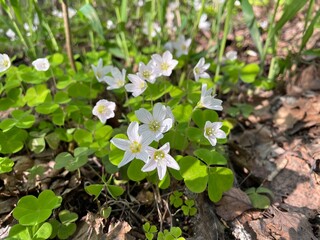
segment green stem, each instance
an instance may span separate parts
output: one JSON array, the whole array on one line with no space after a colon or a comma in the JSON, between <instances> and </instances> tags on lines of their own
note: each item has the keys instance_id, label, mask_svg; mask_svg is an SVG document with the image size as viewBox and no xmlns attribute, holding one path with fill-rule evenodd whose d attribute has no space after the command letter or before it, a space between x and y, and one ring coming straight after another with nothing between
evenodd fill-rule
<instances>
[{"instance_id":1,"label":"green stem","mask_svg":"<svg viewBox=\"0 0 320 240\"><path fill-rule=\"evenodd\" d=\"M220 67L225 49L227 37L228 34L230 29L230 25L232 13L232 11L234 4L234 0L228 0L227 5L227 14L225 22L224 27L223 37L220 45L218 59L217 66L215 74L215 80L219 78L218 77L220 72Z\"/></svg>"},{"instance_id":2,"label":"green stem","mask_svg":"<svg viewBox=\"0 0 320 240\"><path fill-rule=\"evenodd\" d=\"M276 4L271 20L269 22L269 26L267 34L267 38L264 46L263 51L261 58L261 62L260 75L263 71L263 68L265 61L267 53L267 52L270 42L274 36L271 36L271 33L273 33L274 23L276 14L279 6L280 0L277 0Z\"/></svg>"}]
</instances>

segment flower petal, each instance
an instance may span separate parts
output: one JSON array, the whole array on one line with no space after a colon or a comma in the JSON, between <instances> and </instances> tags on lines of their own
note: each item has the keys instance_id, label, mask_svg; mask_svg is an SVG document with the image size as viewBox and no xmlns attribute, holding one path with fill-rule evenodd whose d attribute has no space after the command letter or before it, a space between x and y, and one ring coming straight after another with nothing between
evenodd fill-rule
<instances>
[{"instance_id":1,"label":"flower petal","mask_svg":"<svg viewBox=\"0 0 320 240\"><path fill-rule=\"evenodd\" d=\"M125 165L134 159L134 154L128 151L126 151L122 160L118 165L118 169L119 168Z\"/></svg>"},{"instance_id":2,"label":"flower petal","mask_svg":"<svg viewBox=\"0 0 320 240\"><path fill-rule=\"evenodd\" d=\"M128 127L127 132L128 137L130 141L136 141L140 142L140 137L138 133L139 126L138 122L134 122L136 121L132 122L131 122Z\"/></svg>"},{"instance_id":3,"label":"flower petal","mask_svg":"<svg viewBox=\"0 0 320 240\"><path fill-rule=\"evenodd\" d=\"M130 145L130 141L126 140L127 139L114 138L109 141L118 148L122 150L126 151L128 150Z\"/></svg>"},{"instance_id":4,"label":"flower petal","mask_svg":"<svg viewBox=\"0 0 320 240\"><path fill-rule=\"evenodd\" d=\"M153 122L153 117L150 112L143 108L138 109L140 110L135 111L135 113L137 117L140 121L141 122L147 124L151 122L152 120Z\"/></svg>"},{"instance_id":5,"label":"flower petal","mask_svg":"<svg viewBox=\"0 0 320 240\"><path fill-rule=\"evenodd\" d=\"M151 160L145 164L141 170L144 172L149 172L154 170L157 166L157 162L153 160Z\"/></svg>"}]
</instances>

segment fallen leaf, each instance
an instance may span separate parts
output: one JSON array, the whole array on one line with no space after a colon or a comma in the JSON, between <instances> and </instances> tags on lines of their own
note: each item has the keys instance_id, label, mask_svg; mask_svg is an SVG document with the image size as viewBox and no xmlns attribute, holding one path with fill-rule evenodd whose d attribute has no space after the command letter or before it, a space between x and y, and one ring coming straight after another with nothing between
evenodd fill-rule
<instances>
[{"instance_id":1,"label":"fallen leaf","mask_svg":"<svg viewBox=\"0 0 320 240\"><path fill-rule=\"evenodd\" d=\"M109 240L126 240L126 234L131 230L131 226L126 222L124 221L120 221L113 225L112 224L109 226L109 230L106 239Z\"/></svg>"},{"instance_id":2,"label":"fallen leaf","mask_svg":"<svg viewBox=\"0 0 320 240\"><path fill-rule=\"evenodd\" d=\"M247 210L253 208L250 200L246 193L245 193L241 190L237 188L233 188L226 192L225 192L221 200L216 204L217 206L216 210L218 215L227 221L230 221L237 217Z\"/></svg>"}]
</instances>

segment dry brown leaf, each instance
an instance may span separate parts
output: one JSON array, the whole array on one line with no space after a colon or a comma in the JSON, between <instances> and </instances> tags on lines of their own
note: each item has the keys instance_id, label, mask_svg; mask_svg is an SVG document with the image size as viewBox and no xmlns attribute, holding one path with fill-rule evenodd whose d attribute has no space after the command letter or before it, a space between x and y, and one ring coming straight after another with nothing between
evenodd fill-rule
<instances>
[{"instance_id":1,"label":"dry brown leaf","mask_svg":"<svg viewBox=\"0 0 320 240\"><path fill-rule=\"evenodd\" d=\"M18 199L15 197L13 197L8 199L0 198L0 214L2 214L10 212L12 210L13 210L15 204L17 203Z\"/></svg>"},{"instance_id":2,"label":"dry brown leaf","mask_svg":"<svg viewBox=\"0 0 320 240\"><path fill-rule=\"evenodd\" d=\"M126 240L126 234L131 230L131 226L126 222L124 221L120 221L113 225L111 225L109 226L109 230L106 239L109 240Z\"/></svg>"},{"instance_id":3,"label":"dry brown leaf","mask_svg":"<svg viewBox=\"0 0 320 240\"><path fill-rule=\"evenodd\" d=\"M240 215L247 210L252 208L251 202L249 198L246 193L245 193L241 190L237 188L233 188L226 192L225 192L222 198L217 204L217 209L216 207L217 214L225 220L228 221L232 220Z\"/></svg>"}]
</instances>

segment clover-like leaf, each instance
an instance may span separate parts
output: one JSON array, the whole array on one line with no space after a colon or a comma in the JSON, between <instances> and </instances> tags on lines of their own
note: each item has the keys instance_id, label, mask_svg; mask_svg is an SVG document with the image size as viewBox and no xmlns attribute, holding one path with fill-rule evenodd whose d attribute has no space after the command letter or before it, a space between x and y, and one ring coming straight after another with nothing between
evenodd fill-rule
<instances>
[{"instance_id":1,"label":"clover-like leaf","mask_svg":"<svg viewBox=\"0 0 320 240\"><path fill-rule=\"evenodd\" d=\"M210 200L214 202L218 202L221 198L223 193L231 188L233 184L233 173L229 168L219 167L214 167L209 169L208 191L208 193Z\"/></svg>"},{"instance_id":2,"label":"clover-like leaf","mask_svg":"<svg viewBox=\"0 0 320 240\"><path fill-rule=\"evenodd\" d=\"M107 185L107 190L110 195L114 198L115 198L122 195L124 193L124 189L122 187L114 185Z\"/></svg>"},{"instance_id":3,"label":"clover-like leaf","mask_svg":"<svg viewBox=\"0 0 320 240\"><path fill-rule=\"evenodd\" d=\"M206 188L208 180L208 178L207 167L199 160L193 157L189 156L185 157L183 157L179 162L180 168L180 172L182 176L184 179L185 183L189 190L193 192L198 193L203 192Z\"/></svg>"},{"instance_id":4,"label":"clover-like leaf","mask_svg":"<svg viewBox=\"0 0 320 240\"><path fill-rule=\"evenodd\" d=\"M51 190L45 190L41 192L38 198L30 195L22 197L18 202L17 206L13 211L14 218L18 220L21 225L26 226L30 226L38 224L43 222L49 218L52 213L52 210L60 206L62 199L60 196L56 196Z\"/></svg>"},{"instance_id":5,"label":"clover-like leaf","mask_svg":"<svg viewBox=\"0 0 320 240\"><path fill-rule=\"evenodd\" d=\"M127 171L127 176L128 174L129 179L137 182L142 180L148 176L148 174L149 173L143 172L141 170L145 163L144 162L140 160L134 159L130 164Z\"/></svg>"},{"instance_id":6,"label":"clover-like leaf","mask_svg":"<svg viewBox=\"0 0 320 240\"><path fill-rule=\"evenodd\" d=\"M0 174L2 173L11 172L12 170L12 166L13 168L14 162L12 160L7 157L0 157Z\"/></svg>"},{"instance_id":7,"label":"clover-like leaf","mask_svg":"<svg viewBox=\"0 0 320 240\"><path fill-rule=\"evenodd\" d=\"M216 122L218 119L218 114L214 111L206 109L205 110L197 109L195 110L194 110L192 115L192 119L199 128L203 129L206 121Z\"/></svg>"},{"instance_id":8,"label":"clover-like leaf","mask_svg":"<svg viewBox=\"0 0 320 240\"><path fill-rule=\"evenodd\" d=\"M94 200L96 200L99 196L104 186L104 184L92 184L90 185L85 187L85 191L90 195L91 195L95 196Z\"/></svg>"},{"instance_id":9,"label":"clover-like leaf","mask_svg":"<svg viewBox=\"0 0 320 240\"><path fill-rule=\"evenodd\" d=\"M225 157L221 154L213 150L203 149L198 149L194 151L194 155L205 162L208 165L226 165L227 163L227 161Z\"/></svg>"}]
</instances>

